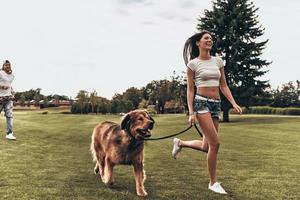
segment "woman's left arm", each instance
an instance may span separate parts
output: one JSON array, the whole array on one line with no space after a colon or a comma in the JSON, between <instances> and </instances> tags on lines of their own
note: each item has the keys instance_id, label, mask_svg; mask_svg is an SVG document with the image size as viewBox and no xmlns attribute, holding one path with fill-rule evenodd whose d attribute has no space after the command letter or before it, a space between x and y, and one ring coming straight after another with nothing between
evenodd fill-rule
<instances>
[{"instance_id":1,"label":"woman's left arm","mask_svg":"<svg viewBox=\"0 0 300 200\"><path fill-rule=\"evenodd\" d=\"M223 94L228 100L232 105L236 112L238 112L240 115L242 112L242 110L239 105L237 105L227 84L224 71L224 67L221 67L220 70L221 74L220 83L220 89Z\"/></svg>"}]
</instances>

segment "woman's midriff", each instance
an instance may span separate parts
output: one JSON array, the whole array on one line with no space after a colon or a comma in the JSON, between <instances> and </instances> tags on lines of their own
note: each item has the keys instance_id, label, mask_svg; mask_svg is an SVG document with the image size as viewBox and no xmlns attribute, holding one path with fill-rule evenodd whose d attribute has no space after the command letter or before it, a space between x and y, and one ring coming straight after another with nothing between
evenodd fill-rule
<instances>
[{"instance_id":1,"label":"woman's midriff","mask_svg":"<svg viewBox=\"0 0 300 200\"><path fill-rule=\"evenodd\" d=\"M220 99L219 91L219 87L215 86L217 87L198 87L197 90L197 94L201 95L214 99Z\"/></svg>"}]
</instances>

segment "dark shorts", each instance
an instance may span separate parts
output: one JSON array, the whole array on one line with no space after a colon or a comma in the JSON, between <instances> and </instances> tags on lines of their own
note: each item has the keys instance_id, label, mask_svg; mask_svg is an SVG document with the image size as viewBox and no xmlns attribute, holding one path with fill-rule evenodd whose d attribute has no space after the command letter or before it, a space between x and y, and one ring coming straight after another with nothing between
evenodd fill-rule
<instances>
[{"instance_id":1,"label":"dark shorts","mask_svg":"<svg viewBox=\"0 0 300 200\"><path fill-rule=\"evenodd\" d=\"M213 118L220 119L221 107L221 100L219 100L213 99L196 94L194 101L194 113L196 114L209 113L207 112L211 113L211 117Z\"/></svg>"}]
</instances>

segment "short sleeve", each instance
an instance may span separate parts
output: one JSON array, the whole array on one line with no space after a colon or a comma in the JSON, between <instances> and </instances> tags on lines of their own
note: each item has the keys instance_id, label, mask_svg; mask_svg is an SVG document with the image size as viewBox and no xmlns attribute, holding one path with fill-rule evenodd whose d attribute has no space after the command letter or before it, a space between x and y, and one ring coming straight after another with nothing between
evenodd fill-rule
<instances>
[{"instance_id":1,"label":"short sleeve","mask_svg":"<svg viewBox=\"0 0 300 200\"><path fill-rule=\"evenodd\" d=\"M195 66L194 62L191 62L194 60L192 60L188 62L187 67L191 69L193 71L195 71Z\"/></svg>"},{"instance_id":2,"label":"short sleeve","mask_svg":"<svg viewBox=\"0 0 300 200\"><path fill-rule=\"evenodd\" d=\"M219 69L223 67L224 67L224 63L222 59L221 58L217 56L216 59L217 64Z\"/></svg>"}]
</instances>

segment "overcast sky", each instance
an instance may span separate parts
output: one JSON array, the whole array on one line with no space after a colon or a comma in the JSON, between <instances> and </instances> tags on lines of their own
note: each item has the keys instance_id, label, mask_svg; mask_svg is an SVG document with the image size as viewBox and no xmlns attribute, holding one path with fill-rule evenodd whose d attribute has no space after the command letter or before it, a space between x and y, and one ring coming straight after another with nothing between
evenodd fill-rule
<instances>
[{"instance_id":1,"label":"overcast sky","mask_svg":"<svg viewBox=\"0 0 300 200\"><path fill-rule=\"evenodd\" d=\"M51 0L0 0L0 20L1 24L0 45L0 60L8 59L11 61L15 78L13 85L16 91L23 91L31 89L42 88L42 94L60 94L75 97L79 90L97 91L98 95L111 99L114 94L123 92L131 86L139 88L154 80L159 80L170 77L174 70L179 74L186 69L182 57L182 50L185 40L196 31L197 18L207 9L211 10L213 4L208 0ZM289 81L296 81L300 76L298 53L300 44L300 1L296 0L283 1L279 0L253 0L254 4L258 7L259 22L266 30L262 39L266 38L270 40L262 58L273 61L269 68L269 72L262 78L269 80L273 89Z\"/></svg>"}]
</instances>

